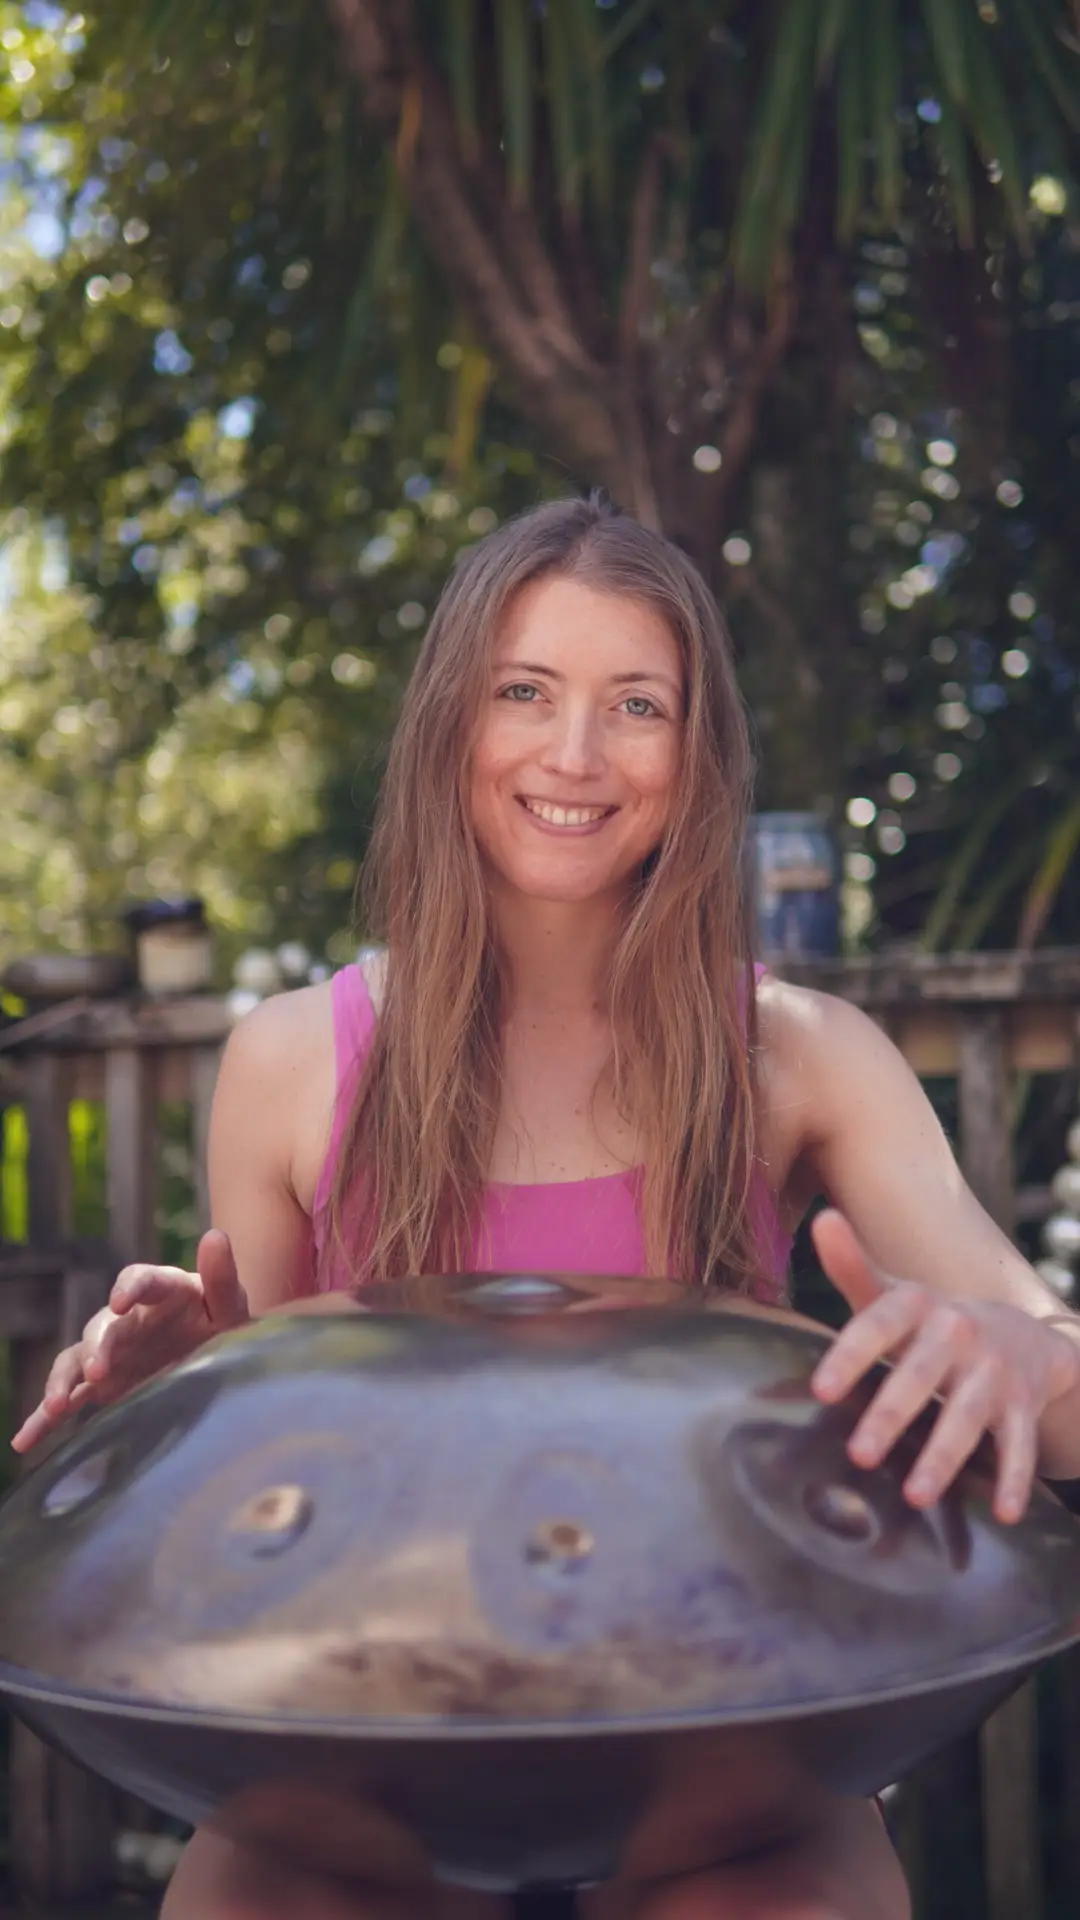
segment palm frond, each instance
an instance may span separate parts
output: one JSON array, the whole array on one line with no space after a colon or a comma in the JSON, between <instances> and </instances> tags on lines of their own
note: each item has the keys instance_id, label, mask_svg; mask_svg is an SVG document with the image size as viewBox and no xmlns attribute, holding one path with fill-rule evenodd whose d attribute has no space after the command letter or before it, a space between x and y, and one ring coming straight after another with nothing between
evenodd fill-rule
<instances>
[{"instance_id":1,"label":"palm frond","mask_svg":"<svg viewBox=\"0 0 1080 1920\"><path fill-rule=\"evenodd\" d=\"M508 182L514 199L524 203L531 197L534 141L534 67L532 26L525 0L499 0L496 13L500 69L502 120Z\"/></svg>"},{"instance_id":2,"label":"palm frond","mask_svg":"<svg viewBox=\"0 0 1080 1920\"><path fill-rule=\"evenodd\" d=\"M940 117L933 132L934 143L937 148L949 200L950 209L958 240L965 249L972 249L975 238L975 217L971 175L969 143L957 109L951 98L946 95L939 101Z\"/></svg>"},{"instance_id":3,"label":"palm frond","mask_svg":"<svg viewBox=\"0 0 1080 1920\"><path fill-rule=\"evenodd\" d=\"M479 145L476 60L478 37L476 0L446 0L444 31L445 55L455 116L464 152L470 160L475 159Z\"/></svg>"},{"instance_id":4,"label":"palm frond","mask_svg":"<svg viewBox=\"0 0 1080 1920\"><path fill-rule=\"evenodd\" d=\"M1049 21L1043 18L1041 0L1018 0L1009 13L1017 29L1026 41L1035 70L1051 95L1054 104L1068 126L1074 131L1080 131L1080 63L1074 54L1070 57L1059 36L1054 33Z\"/></svg>"},{"instance_id":5,"label":"palm frond","mask_svg":"<svg viewBox=\"0 0 1080 1920\"><path fill-rule=\"evenodd\" d=\"M971 11L972 0L922 0L922 13L924 25L943 88L959 108L966 108L969 102L968 50L965 32L964 16Z\"/></svg>"},{"instance_id":6,"label":"palm frond","mask_svg":"<svg viewBox=\"0 0 1080 1920\"><path fill-rule=\"evenodd\" d=\"M1030 785L1034 774L1045 761L1044 755L1037 761L1028 760L1013 777L1002 785L994 799L984 804L952 857L924 924L920 945L925 952L936 951L948 933L952 920L979 860L998 825Z\"/></svg>"},{"instance_id":7,"label":"palm frond","mask_svg":"<svg viewBox=\"0 0 1080 1920\"><path fill-rule=\"evenodd\" d=\"M544 43L546 59L546 90L558 202L564 215L576 220L580 217L583 177L582 154L578 139L576 79L571 40L572 25L565 0L550 0L544 19Z\"/></svg>"},{"instance_id":8,"label":"palm frond","mask_svg":"<svg viewBox=\"0 0 1080 1920\"><path fill-rule=\"evenodd\" d=\"M992 877L983 883L967 911L955 921L949 944L952 951L969 951L975 948L1005 902L1031 868L1033 855L1030 839L1026 839L998 867Z\"/></svg>"},{"instance_id":9,"label":"palm frond","mask_svg":"<svg viewBox=\"0 0 1080 1920\"><path fill-rule=\"evenodd\" d=\"M871 111L870 134L875 155L874 174L877 206L883 217L893 225L899 220L903 193L903 175L898 110L900 102L901 62L899 35L898 0L875 0L875 5L867 11L871 29Z\"/></svg>"},{"instance_id":10,"label":"palm frond","mask_svg":"<svg viewBox=\"0 0 1080 1920\"><path fill-rule=\"evenodd\" d=\"M605 67L605 44L598 29L595 0L572 0L572 17L574 56L580 74L586 147L588 151L593 199L601 218L608 217L612 204L614 169Z\"/></svg>"},{"instance_id":11,"label":"palm frond","mask_svg":"<svg viewBox=\"0 0 1080 1920\"><path fill-rule=\"evenodd\" d=\"M831 73L839 49L844 40L854 0L824 0L821 16L817 53L817 72L820 79Z\"/></svg>"},{"instance_id":12,"label":"palm frond","mask_svg":"<svg viewBox=\"0 0 1080 1920\"><path fill-rule=\"evenodd\" d=\"M772 55L766 72L734 229L733 252L737 274L750 284L765 285L771 265L788 237L791 209L805 183L805 144L801 139L793 161L792 129L812 100L816 50L820 35L820 0L788 0L775 36ZM796 161L801 157L801 173L796 171Z\"/></svg>"},{"instance_id":13,"label":"palm frond","mask_svg":"<svg viewBox=\"0 0 1080 1920\"><path fill-rule=\"evenodd\" d=\"M1054 825L1048 837L1043 858L1026 897L1018 926L1016 944L1021 950L1035 945L1048 917L1058 893L1080 845L1080 793L1078 793Z\"/></svg>"},{"instance_id":14,"label":"palm frond","mask_svg":"<svg viewBox=\"0 0 1080 1920\"><path fill-rule=\"evenodd\" d=\"M849 30L841 45L837 71L836 102L838 161L838 191L837 220L839 236L844 245L854 240L863 205L864 183L865 100L863 35Z\"/></svg>"},{"instance_id":15,"label":"palm frond","mask_svg":"<svg viewBox=\"0 0 1080 1920\"><path fill-rule=\"evenodd\" d=\"M972 136L988 167L992 167L1011 215L1014 230L1021 242L1026 241L1028 230L1025 173L1020 151L1016 116L1011 105L997 56L991 52L988 37L992 30L983 24L973 9L967 9L964 21L970 76L969 114Z\"/></svg>"}]
</instances>

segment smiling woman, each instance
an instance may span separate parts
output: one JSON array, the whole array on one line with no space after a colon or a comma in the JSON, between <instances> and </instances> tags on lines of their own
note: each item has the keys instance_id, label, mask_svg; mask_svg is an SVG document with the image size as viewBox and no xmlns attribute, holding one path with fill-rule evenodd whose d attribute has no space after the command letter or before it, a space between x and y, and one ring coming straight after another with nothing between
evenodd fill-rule
<instances>
[{"instance_id":1,"label":"smiling woman","mask_svg":"<svg viewBox=\"0 0 1080 1920\"><path fill-rule=\"evenodd\" d=\"M678 549L597 500L552 502L482 540L461 562L436 609L398 722L365 876L369 929L385 943L385 965L343 968L331 983L269 999L233 1032L215 1095L209 1161L215 1231L201 1243L197 1273L133 1266L118 1278L109 1306L55 1363L43 1401L17 1438L22 1450L89 1399L108 1400L228 1327L318 1290L360 1288L381 1277L472 1270L665 1276L704 1290L781 1298L788 1234L819 1193L835 1202L813 1227L821 1264L854 1313L817 1370L812 1389L826 1406L861 1388L876 1362L893 1362L857 1419L847 1448L854 1467L873 1467L937 1404L902 1484L911 1507L933 1506L987 1434L996 1444L995 1514L1008 1522L1024 1513L1035 1473L1080 1478L1080 1330L973 1199L919 1085L879 1028L847 1004L755 974L741 877L751 766L744 714L720 613L695 568ZM767 1847L724 1824L724 1788L705 1768L694 1799L693 1839L658 1832L647 1865L628 1857L612 1885L582 1899L590 1920L907 1920L907 1893L876 1809L827 1795L769 1805ZM393 1882L376 1854L366 1883L286 1874L254 1853L204 1831L187 1851L165 1904L167 1920L350 1920L484 1912L485 1901L420 1879Z\"/></svg>"}]
</instances>

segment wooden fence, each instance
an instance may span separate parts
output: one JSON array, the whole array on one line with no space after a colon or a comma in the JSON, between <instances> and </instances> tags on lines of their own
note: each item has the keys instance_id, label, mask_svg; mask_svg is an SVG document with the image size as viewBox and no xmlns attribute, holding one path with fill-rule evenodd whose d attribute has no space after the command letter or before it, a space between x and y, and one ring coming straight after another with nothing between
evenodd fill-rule
<instances>
[{"instance_id":1,"label":"wooden fence","mask_svg":"<svg viewBox=\"0 0 1080 1920\"><path fill-rule=\"evenodd\" d=\"M195 1225L208 1225L205 1146L212 1091L229 1020L224 1001L204 996L185 1000L76 1002L0 1031L0 1104L22 1110L27 1126L27 1244L0 1246L0 1338L10 1342L13 1418L35 1403L52 1355L105 1299L118 1266L159 1253L160 1114L165 1103L180 1103L189 1117ZM919 1075L956 1078L959 1154L967 1178L989 1212L1011 1233L1018 1217L1012 1155L1012 1101L1016 1075L1065 1073L1077 1067L1080 1006L1080 950L1055 953L886 958L789 966L787 977L847 997L879 1020ZM919 1913L937 1920L933 1795L960 1793L976 1777L981 1795L981 1857L975 1877L986 1891L970 1914L991 1920L1038 1920L1043 1910L1044 1839L1039 1825L1037 1696L1028 1686L993 1717L975 1745L942 1757L920 1789L901 1794L901 1845L915 1884ZM108 1789L50 1753L16 1726L11 1759L11 1845L16 1881L28 1896L53 1900L84 1897L108 1882L113 1798ZM1080 1912L1080 1684L1075 1660L1053 1668L1058 1748L1058 1797L1066 1815L1056 1839L1055 1871L1072 1882L1063 1911ZM99 1103L104 1115L105 1228L101 1238L78 1240L74 1233L70 1113L75 1102ZM949 1920L968 1920L953 1904Z\"/></svg>"}]
</instances>

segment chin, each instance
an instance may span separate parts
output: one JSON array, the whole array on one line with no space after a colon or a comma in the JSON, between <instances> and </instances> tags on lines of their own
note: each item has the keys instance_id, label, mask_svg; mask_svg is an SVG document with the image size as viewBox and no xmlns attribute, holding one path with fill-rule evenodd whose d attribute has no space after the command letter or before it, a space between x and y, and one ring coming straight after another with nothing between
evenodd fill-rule
<instances>
[{"instance_id":1,"label":"chin","mask_svg":"<svg viewBox=\"0 0 1080 1920\"><path fill-rule=\"evenodd\" d=\"M608 870L572 873L552 867L507 863L497 868L499 879L505 888L526 898L545 904L579 904L609 895L616 896L624 891L633 875Z\"/></svg>"}]
</instances>

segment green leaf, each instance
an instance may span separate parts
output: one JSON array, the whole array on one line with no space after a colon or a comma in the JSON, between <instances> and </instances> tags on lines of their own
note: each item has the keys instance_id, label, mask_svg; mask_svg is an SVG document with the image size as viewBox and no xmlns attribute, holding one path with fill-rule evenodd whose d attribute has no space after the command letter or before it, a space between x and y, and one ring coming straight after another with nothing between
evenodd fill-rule
<instances>
[{"instance_id":1,"label":"green leaf","mask_svg":"<svg viewBox=\"0 0 1080 1920\"><path fill-rule=\"evenodd\" d=\"M926 952L936 951L945 938L964 891L982 853L999 823L1030 786L1034 774L1046 761L1047 755L1040 755L1037 761L1028 760L1014 776L1000 787L995 798L983 805L976 819L962 840L947 868L945 876L925 920L920 946Z\"/></svg>"},{"instance_id":2,"label":"green leaf","mask_svg":"<svg viewBox=\"0 0 1080 1920\"><path fill-rule=\"evenodd\" d=\"M476 51L478 43L476 0L447 0L446 33L446 56L452 97L458 128L467 157L475 159L479 146L476 77Z\"/></svg>"},{"instance_id":3,"label":"green leaf","mask_svg":"<svg viewBox=\"0 0 1080 1920\"><path fill-rule=\"evenodd\" d=\"M997 55L990 49L989 32L972 10L965 26L971 80L969 118L973 138L987 164L996 163L1000 170L1000 189L1012 215L1014 229L1021 240L1026 239L1028 230L1025 174L1019 150L1017 120L1000 71Z\"/></svg>"},{"instance_id":4,"label":"green leaf","mask_svg":"<svg viewBox=\"0 0 1080 1920\"><path fill-rule=\"evenodd\" d=\"M868 16L872 24L871 61L871 118L870 133L875 151L876 195L878 206L884 218L894 223L899 220L903 194L903 177L898 110L901 87L901 61L897 0L875 0Z\"/></svg>"},{"instance_id":5,"label":"green leaf","mask_svg":"<svg viewBox=\"0 0 1080 1920\"><path fill-rule=\"evenodd\" d=\"M1080 844L1080 794L1077 794L1055 824L1048 837L1045 854L1027 895L1019 922L1016 944L1021 950L1036 944Z\"/></svg>"},{"instance_id":6,"label":"green leaf","mask_svg":"<svg viewBox=\"0 0 1080 1920\"><path fill-rule=\"evenodd\" d=\"M863 207L864 173L865 106L863 24L858 18L841 45L836 82L836 110L838 153L838 194L837 217L839 237L844 244L852 244Z\"/></svg>"},{"instance_id":7,"label":"green leaf","mask_svg":"<svg viewBox=\"0 0 1080 1920\"><path fill-rule=\"evenodd\" d=\"M1075 131L1080 131L1080 60L1064 41L1039 16L1039 6L1028 0L1019 0L1010 10L1010 17L1027 41L1035 69L1045 84L1067 125Z\"/></svg>"},{"instance_id":8,"label":"green leaf","mask_svg":"<svg viewBox=\"0 0 1080 1920\"><path fill-rule=\"evenodd\" d=\"M964 16L972 11L974 0L922 0L923 19L943 89L960 107L966 106L968 99L968 72L964 25Z\"/></svg>"},{"instance_id":9,"label":"green leaf","mask_svg":"<svg viewBox=\"0 0 1080 1920\"><path fill-rule=\"evenodd\" d=\"M613 56L657 7L660 0L635 0L613 27L607 32L601 44L600 57L603 63L609 62Z\"/></svg>"},{"instance_id":10,"label":"green leaf","mask_svg":"<svg viewBox=\"0 0 1080 1920\"><path fill-rule=\"evenodd\" d=\"M817 71L819 79L831 73L838 51L850 36L844 33L848 29L853 0L823 0L817 55Z\"/></svg>"},{"instance_id":11,"label":"green leaf","mask_svg":"<svg viewBox=\"0 0 1080 1920\"><path fill-rule=\"evenodd\" d=\"M1018 886L1031 866L1033 855L1030 840L1025 840L999 865L995 874L981 889L963 917L956 923L950 942L950 949L954 951L969 951L975 947L1012 890Z\"/></svg>"},{"instance_id":12,"label":"green leaf","mask_svg":"<svg viewBox=\"0 0 1080 1920\"><path fill-rule=\"evenodd\" d=\"M567 0L549 0L544 22L544 35L548 110L550 121L557 198L562 212L574 220L580 218L583 163L577 136L577 107L574 68L572 57Z\"/></svg>"},{"instance_id":13,"label":"green leaf","mask_svg":"<svg viewBox=\"0 0 1080 1920\"><path fill-rule=\"evenodd\" d=\"M735 226L733 250L736 273L747 283L763 286L806 190L805 141L800 137L792 160L792 129L800 124L800 108L812 103L820 10L816 0L789 0L775 38L772 58L763 86Z\"/></svg>"},{"instance_id":14,"label":"green leaf","mask_svg":"<svg viewBox=\"0 0 1080 1920\"><path fill-rule=\"evenodd\" d=\"M614 169L605 59L605 46L599 30L595 0L560 0L566 14L571 59L577 80L578 109L583 151L594 202L602 217L610 215L613 202Z\"/></svg>"},{"instance_id":15,"label":"green leaf","mask_svg":"<svg viewBox=\"0 0 1080 1920\"><path fill-rule=\"evenodd\" d=\"M502 116L508 180L513 196L520 201L529 200L532 183L534 119L533 56L530 21L524 0L500 0L496 8L502 97Z\"/></svg>"},{"instance_id":16,"label":"green leaf","mask_svg":"<svg viewBox=\"0 0 1080 1920\"><path fill-rule=\"evenodd\" d=\"M941 118L932 132L943 167L952 215L958 240L965 249L973 248L975 241L975 223L968 140L960 117L951 100L946 97L940 101Z\"/></svg>"}]
</instances>

